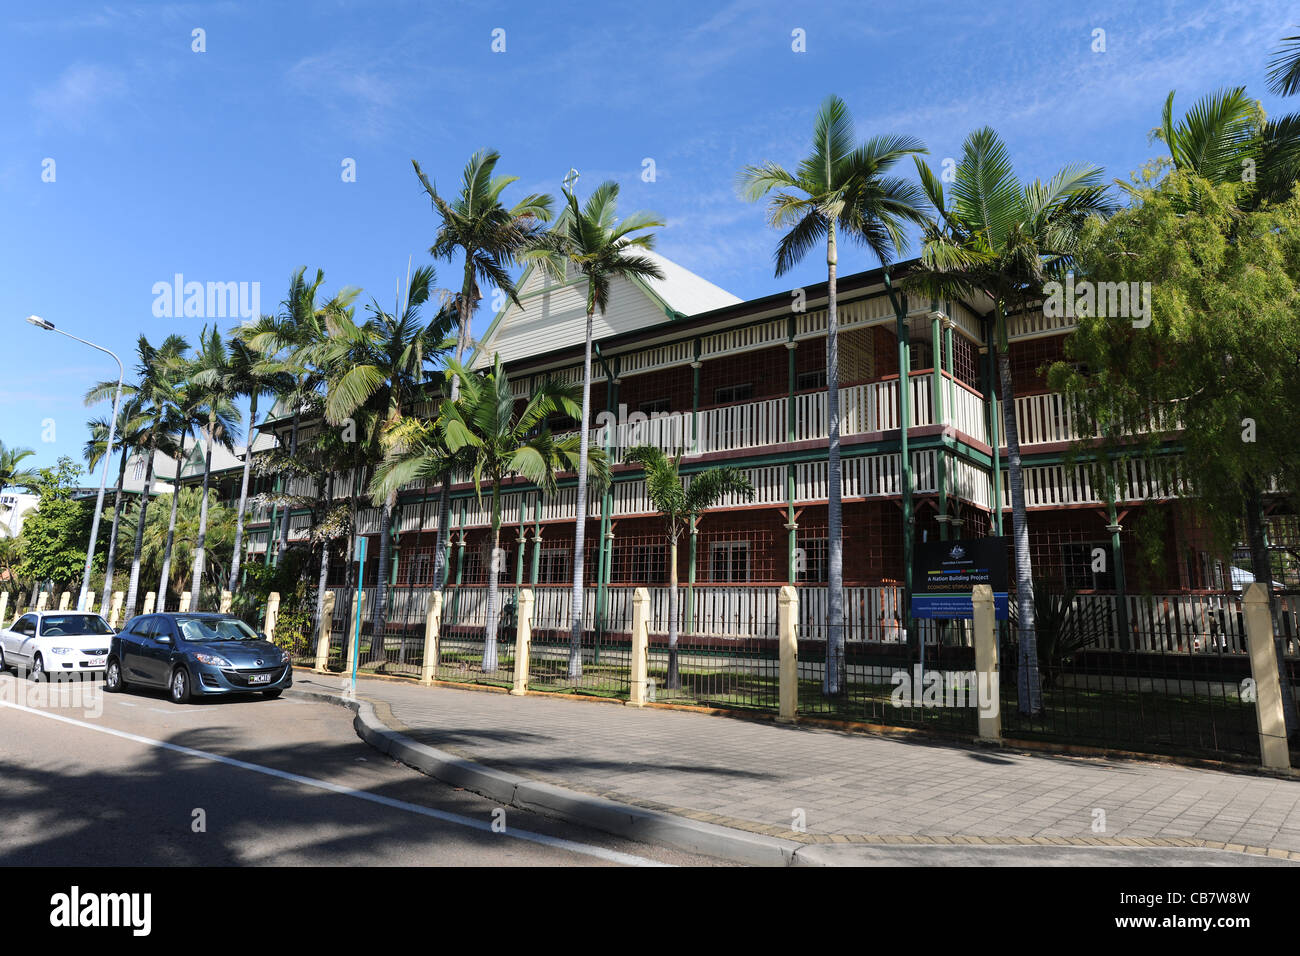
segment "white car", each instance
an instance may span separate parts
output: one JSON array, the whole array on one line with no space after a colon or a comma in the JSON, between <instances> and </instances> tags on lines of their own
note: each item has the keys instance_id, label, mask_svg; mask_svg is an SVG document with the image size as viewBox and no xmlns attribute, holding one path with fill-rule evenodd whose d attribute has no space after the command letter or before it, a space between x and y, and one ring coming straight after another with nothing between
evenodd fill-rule
<instances>
[{"instance_id":1,"label":"white car","mask_svg":"<svg viewBox=\"0 0 1300 956\"><path fill-rule=\"evenodd\" d=\"M25 614L8 629L0 630L0 673L9 668L26 671L32 680L37 681L64 674L104 671L114 631L100 615L86 612L48 610Z\"/></svg>"}]
</instances>

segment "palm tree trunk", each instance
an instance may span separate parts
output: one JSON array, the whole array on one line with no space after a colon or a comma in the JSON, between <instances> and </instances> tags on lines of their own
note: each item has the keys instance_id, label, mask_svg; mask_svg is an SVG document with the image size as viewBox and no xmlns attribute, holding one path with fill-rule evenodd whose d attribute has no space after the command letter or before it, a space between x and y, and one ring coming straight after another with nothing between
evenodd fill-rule
<instances>
[{"instance_id":1,"label":"palm tree trunk","mask_svg":"<svg viewBox=\"0 0 1300 956\"><path fill-rule=\"evenodd\" d=\"M191 599L189 611L194 612L199 611L201 582L205 561L205 544L208 510L208 497L212 455L213 439L215 428L215 416L209 415L209 441L206 452L199 527L196 540L191 581Z\"/></svg>"},{"instance_id":2,"label":"palm tree trunk","mask_svg":"<svg viewBox=\"0 0 1300 956\"><path fill-rule=\"evenodd\" d=\"M497 558L499 546L501 520L499 502L499 480L493 486L492 525L492 546L489 569L484 648L482 667L484 673L494 673L498 668L498 653L497 636L498 632L499 572L500 563Z\"/></svg>"},{"instance_id":3,"label":"palm tree trunk","mask_svg":"<svg viewBox=\"0 0 1300 956\"><path fill-rule=\"evenodd\" d=\"M228 590L233 593L237 590L241 559L245 515L252 457L253 430L256 422L257 400L258 396L255 391L250 400L250 413L248 435L245 452L245 462L243 470L240 500L237 515L236 530L230 575L228 581Z\"/></svg>"},{"instance_id":4,"label":"palm tree trunk","mask_svg":"<svg viewBox=\"0 0 1300 956\"><path fill-rule=\"evenodd\" d=\"M844 662L842 520L840 446L840 423L838 395L838 331L836 277L837 256L835 223L831 221L828 233L827 265L828 269L828 311L826 380L827 385L828 433L828 608L826 660L824 675L824 692L827 696L842 694ZM904 369L899 387L908 387L907 373Z\"/></svg>"},{"instance_id":5,"label":"palm tree trunk","mask_svg":"<svg viewBox=\"0 0 1300 956\"><path fill-rule=\"evenodd\" d=\"M678 662L678 610L679 602L678 579L678 539L675 527L669 539L670 585L668 635L668 667L666 685L668 689L677 689L680 685Z\"/></svg>"},{"instance_id":6,"label":"palm tree trunk","mask_svg":"<svg viewBox=\"0 0 1300 956\"><path fill-rule=\"evenodd\" d=\"M124 495L123 490L128 451L123 447L115 495L114 510L106 559L104 582L101 603L101 609L106 612L110 605L115 565L115 552L117 540L117 536Z\"/></svg>"},{"instance_id":7,"label":"palm tree trunk","mask_svg":"<svg viewBox=\"0 0 1300 956\"><path fill-rule=\"evenodd\" d=\"M319 627L323 615L324 597L327 586L331 540L323 537L320 569L318 581L315 619ZM334 488L334 473L331 469L326 479L326 515L328 515L332 506L332 495Z\"/></svg>"},{"instance_id":8,"label":"palm tree trunk","mask_svg":"<svg viewBox=\"0 0 1300 956\"><path fill-rule=\"evenodd\" d=\"M1008 348L998 347L998 362L1007 450L1007 464L1011 495L1014 557L1016 578L1018 621L1018 699L1020 713L1037 716L1042 710L1042 696L1039 670L1032 572L1020 450L1015 412L1014 393ZM1006 320L999 314L999 323Z\"/></svg>"},{"instance_id":9,"label":"palm tree trunk","mask_svg":"<svg viewBox=\"0 0 1300 956\"><path fill-rule=\"evenodd\" d=\"M278 567L283 551L287 548L290 516L290 508L286 502L282 507L283 512L280 524L277 549L273 563L273 567ZM296 465L300 412L296 411L292 421L290 447L290 457ZM285 482L286 489L292 479L286 477Z\"/></svg>"},{"instance_id":10,"label":"palm tree trunk","mask_svg":"<svg viewBox=\"0 0 1300 956\"><path fill-rule=\"evenodd\" d=\"M1264 584L1269 598L1270 612L1274 625L1274 644L1281 684L1285 726L1288 738L1293 740L1297 729L1297 719L1295 697L1290 685L1283 641L1276 637L1279 606L1273 587L1274 582L1263 514L1263 497L1258 483L1251 477L1245 484L1246 513L1245 517L1247 543L1250 550L1255 581Z\"/></svg>"},{"instance_id":11,"label":"palm tree trunk","mask_svg":"<svg viewBox=\"0 0 1300 956\"><path fill-rule=\"evenodd\" d=\"M573 587L571 605L571 618L572 624L569 669L568 675L572 681L582 676L582 659L581 644L583 625L584 543L587 489L588 443L588 428L590 408L593 326L593 311L588 311L586 325L582 405L580 429L580 448L577 480Z\"/></svg>"},{"instance_id":12,"label":"palm tree trunk","mask_svg":"<svg viewBox=\"0 0 1300 956\"><path fill-rule=\"evenodd\" d=\"M380 547L379 562L377 572L376 598L372 616L372 634L370 660L379 661L383 659L385 651L385 643L386 607L389 587L388 582L388 573L391 545L391 527L393 516L393 504L397 493L393 492L385 501L381 516Z\"/></svg>"},{"instance_id":13,"label":"palm tree trunk","mask_svg":"<svg viewBox=\"0 0 1300 956\"><path fill-rule=\"evenodd\" d=\"M169 526L166 541L156 605L156 609L161 612L166 610L166 596L168 588L171 559L180 488L180 473L185 461L185 443L186 433L181 433L180 452L176 473L174 477Z\"/></svg>"},{"instance_id":14,"label":"palm tree trunk","mask_svg":"<svg viewBox=\"0 0 1300 956\"><path fill-rule=\"evenodd\" d=\"M452 476L450 472L442 480L441 485L435 545L433 587L440 590L445 588L449 569L448 557L450 538L450 511ZM458 304L459 324L455 359L458 364L463 360L463 355L468 343L468 332L471 320L469 294L473 286L472 260L467 255L465 282L463 286L461 300ZM452 375L449 392L451 402L455 402L459 395L459 376Z\"/></svg>"},{"instance_id":15,"label":"palm tree trunk","mask_svg":"<svg viewBox=\"0 0 1300 956\"><path fill-rule=\"evenodd\" d=\"M153 471L153 462L155 451L155 444L152 438L146 449L147 458L145 478L137 518L137 525L134 538L134 547L131 572L124 607L124 622L134 616L135 612L141 566L142 551L146 514L152 489Z\"/></svg>"}]
</instances>

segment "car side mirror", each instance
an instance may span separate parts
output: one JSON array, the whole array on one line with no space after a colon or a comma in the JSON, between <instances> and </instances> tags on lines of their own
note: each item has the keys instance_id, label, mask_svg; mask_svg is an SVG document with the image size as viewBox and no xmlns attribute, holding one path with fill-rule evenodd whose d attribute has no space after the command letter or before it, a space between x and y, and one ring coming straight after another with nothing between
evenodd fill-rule
<instances>
[{"instance_id":1,"label":"car side mirror","mask_svg":"<svg viewBox=\"0 0 1300 956\"><path fill-rule=\"evenodd\" d=\"M164 635L160 635L157 639L159 643L164 644L172 644L173 642L172 637Z\"/></svg>"},{"instance_id":2,"label":"car side mirror","mask_svg":"<svg viewBox=\"0 0 1300 956\"><path fill-rule=\"evenodd\" d=\"M259 639L264 641L269 640L267 634L263 631L258 631L257 635Z\"/></svg>"}]
</instances>

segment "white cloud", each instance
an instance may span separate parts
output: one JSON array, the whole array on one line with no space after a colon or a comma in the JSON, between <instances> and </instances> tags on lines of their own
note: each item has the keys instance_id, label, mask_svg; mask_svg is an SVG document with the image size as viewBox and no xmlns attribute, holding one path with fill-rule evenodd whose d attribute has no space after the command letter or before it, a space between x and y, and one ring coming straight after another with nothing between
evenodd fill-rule
<instances>
[{"instance_id":1,"label":"white cloud","mask_svg":"<svg viewBox=\"0 0 1300 956\"><path fill-rule=\"evenodd\" d=\"M66 68L53 83L38 88L31 98L32 105L38 110L40 122L80 128L92 115L98 106L128 93L128 86L124 74L111 68L89 63L76 63Z\"/></svg>"}]
</instances>

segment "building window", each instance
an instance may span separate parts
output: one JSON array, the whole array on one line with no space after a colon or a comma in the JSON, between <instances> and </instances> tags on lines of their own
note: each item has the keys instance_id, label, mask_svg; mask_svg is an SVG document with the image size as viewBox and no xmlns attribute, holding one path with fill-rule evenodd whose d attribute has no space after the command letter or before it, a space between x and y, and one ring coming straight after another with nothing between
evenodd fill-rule
<instances>
[{"instance_id":1,"label":"building window","mask_svg":"<svg viewBox=\"0 0 1300 956\"><path fill-rule=\"evenodd\" d=\"M728 542L713 542L710 547L710 575L712 582L741 583L749 581L749 543L745 541L732 541Z\"/></svg>"},{"instance_id":2,"label":"building window","mask_svg":"<svg viewBox=\"0 0 1300 956\"><path fill-rule=\"evenodd\" d=\"M657 585L666 583L668 578L668 547L664 541L623 545L616 545L613 556L613 565L611 577L619 583L627 583L647 585Z\"/></svg>"},{"instance_id":3,"label":"building window","mask_svg":"<svg viewBox=\"0 0 1300 956\"><path fill-rule=\"evenodd\" d=\"M821 389L826 387L826 373L825 369L821 369L798 374L796 382L796 391L802 391L816 389Z\"/></svg>"},{"instance_id":4,"label":"building window","mask_svg":"<svg viewBox=\"0 0 1300 956\"><path fill-rule=\"evenodd\" d=\"M828 537L801 537L797 540L800 551L796 553L797 580L802 583L813 584L823 584L828 582Z\"/></svg>"},{"instance_id":5,"label":"building window","mask_svg":"<svg viewBox=\"0 0 1300 956\"><path fill-rule=\"evenodd\" d=\"M573 571L572 550L568 547L557 547L555 548L545 548L540 552L538 564L538 584L561 584L572 581Z\"/></svg>"},{"instance_id":6,"label":"building window","mask_svg":"<svg viewBox=\"0 0 1300 956\"><path fill-rule=\"evenodd\" d=\"M671 412L671 403L669 398L662 398L641 403L638 407L639 411L647 415L668 413Z\"/></svg>"},{"instance_id":7,"label":"building window","mask_svg":"<svg viewBox=\"0 0 1300 956\"><path fill-rule=\"evenodd\" d=\"M746 401L752 398L753 392L753 383L736 384L715 389L715 404L725 404Z\"/></svg>"},{"instance_id":8,"label":"building window","mask_svg":"<svg viewBox=\"0 0 1300 956\"><path fill-rule=\"evenodd\" d=\"M1061 545L1063 580L1064 586L1071 590L1113 590L1115 586L1110 543L1099 541L1065 543ZM1099 560L1095 553L1099 548L1102 554ZM1102 570L1094 570L1094 563L1099 565Z\"/></svg>"}]
</instances>

